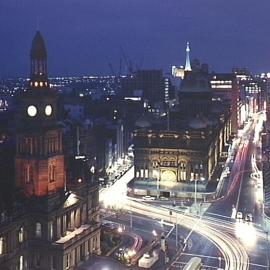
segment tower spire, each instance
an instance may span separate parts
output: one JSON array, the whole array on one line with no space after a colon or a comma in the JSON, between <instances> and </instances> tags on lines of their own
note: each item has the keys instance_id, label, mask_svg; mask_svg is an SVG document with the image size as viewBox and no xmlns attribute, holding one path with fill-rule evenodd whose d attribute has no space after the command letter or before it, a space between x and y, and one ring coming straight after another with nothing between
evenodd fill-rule
<instances>
[{"instance_id":1,"label":"tower spire","mask_svg":"<svg viewBox=\"0 0 270 270\"><path fill-rule=\"evenodd\" d=\"M190 58L190 54L189 56L190 51L189 42L187 42L186 49L186 60L185 67L185 71L189 71L193 70L191 69Z\"/></svg>"},{"instance_id":2,"label":"tower spire","mask_svg":"<svg viewBox=\"0 0 270 270\"><path fill-rule=\"evenodd\" d=\"M31 75L30 86L33 88L48 88L49 86L47 70L47 52L45 42L39 30L37 30L36 34L32 42L32 46L30 55L31 59Z\"/></svg>"}]
</instances>

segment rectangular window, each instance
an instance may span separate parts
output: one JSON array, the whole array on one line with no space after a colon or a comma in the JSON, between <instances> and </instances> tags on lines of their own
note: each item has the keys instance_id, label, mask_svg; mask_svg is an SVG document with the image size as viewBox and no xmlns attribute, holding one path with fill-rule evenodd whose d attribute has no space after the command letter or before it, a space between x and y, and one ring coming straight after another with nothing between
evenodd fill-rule
<instances>
[{"instance_id":1,"label":"rectangular window","mask_svg":"<svg viewBox=\"0 0 270 270\"><path fill-rule=\"evenodd\" d=\"M148 175L148 169L145 169L145 178L146 178L150 177Z\"/></svg>"},{"instance_id":2,"label":"rectangular window","mask_svg":"<svg viewBox=\"0 0 270 270\"><path fill-rule=\"evenodd\" d=\"M66 254L66 269L69 269L70 265L70 254L68 254L70 253Z\"/></svg>"},{"instance_id":3,"label":"rectangular window","mask_svg":"<svg viewBox=\"0 0 270 270\"><path fill-rule=\"evenodd\" d=\"M24 231L22 226L19 231L18 236L19 243L22 243L24 239Z\"/></svg>"},{"instance_id":4,"label":"rectangular window","mask_svg":"<svg viewBox=\"0 0 270 270\"><path fill-rule=\"evenodd\" d=\"M0 237L0 255L3 255L4 253L4 238L2 237Z\"/></svg>"},{"instance_id":5,"label":"rectangular window","mask_svg":"<svg viewBox=\"0 0 270 270\"><path fill-rule=\"evenodd\" d=\"M141 179L142 178L144 178L144 170L142 168L140 171L141 176L140 174Z\"/></svg>"},{"instance_id":6,"label":"rectangular window","mask_svg":"<svg viewBox=\"0 0 270 270\"><path fill-rule=\"evenodd\" d=\"M48 234L49 240L52 240L53 238L53 223L51 220L48 224Z\"/></svg>"},{"instance_id":7,"label":"rectangular window","mask_svg":"<svg viewBox=\"0 0 270 270\"><path fill-rule=\"evenodd\" d=\"M19 270L23 270L24 266L23 268L24 264L24 260L23 256L20 256L19 265Z\"/></svg>"},{"instance_id":8,"label":"rectangular window","mask_svg":"<svg viewBox=\"0 0 270 270\"><path fill-rule=\"evenodd\" d=\"M140 172L138 171L136 171L136 178L139 178L140 174Z\"/></svg>"},{"instance_id":9,"label":"rectangular window","mask_svg":"<svg viewBox=\"0 0 270 270\"><path fill-rule=\"evenodd\" d=\"M39 238L42 236L42 232L41 223L37 222L39 223L36 223L36 237Z\"/></svg>"}]
</instances>

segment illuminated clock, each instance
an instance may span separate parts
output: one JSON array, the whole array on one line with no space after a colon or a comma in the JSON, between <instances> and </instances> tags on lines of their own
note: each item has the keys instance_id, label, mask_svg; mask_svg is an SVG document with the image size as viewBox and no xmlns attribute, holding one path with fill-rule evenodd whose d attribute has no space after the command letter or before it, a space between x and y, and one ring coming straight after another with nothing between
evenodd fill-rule
<instances>
[{"instance_id":1,"label":"illuminated clock","mask_svg":"<svg viewBox=\"0 0 270 270\"><path fill-rule=\"evenodd\" d=\"M36 116L37 112L37 108L33 105L30 105L29 107L28 105L27 112L30 117L32 117Z\"/></svg>"},{"instance_id":2,"label":"illuminated clock","mask_svg":"<svg viewBox=\"0 0 270 270\"><path fill-rule=\"evenodd\" d=\"M50 105L46 105L45 109L45 113L48 117L49 116L52 114L52 106Z\"/></svg>"}]
</instances>

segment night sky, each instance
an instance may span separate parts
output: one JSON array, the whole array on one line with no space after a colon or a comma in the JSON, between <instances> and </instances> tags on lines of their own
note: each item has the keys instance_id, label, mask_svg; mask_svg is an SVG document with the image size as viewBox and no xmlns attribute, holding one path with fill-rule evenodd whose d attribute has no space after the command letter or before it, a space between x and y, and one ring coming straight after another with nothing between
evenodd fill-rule
<instances>
[{"instance_id":1,"label":"night sky","mask_svg":"<svg viewBox=\"0 0 270 270\"><path fill-rule=\"evenodd\" d=\"M80 75L111 74L108 63L111 63L117 74L119 70L122 46L127 56L136 65L141 68L162 68L166 72L170 71L171 65L184 65L186 40L191 42L191 58L198 58L202 61L208 63L212 69L218 72L229 72L233 66L241 66L248 67L255 73L266 71L270 71L270 0L116 0L0 0L0 77L27 76L29 72L29 53L31 42L36 30L37 20L39 16L39 28L46 40L49 56L49 72L51 76L64 75Z\"/></svg>"}]
</instances>

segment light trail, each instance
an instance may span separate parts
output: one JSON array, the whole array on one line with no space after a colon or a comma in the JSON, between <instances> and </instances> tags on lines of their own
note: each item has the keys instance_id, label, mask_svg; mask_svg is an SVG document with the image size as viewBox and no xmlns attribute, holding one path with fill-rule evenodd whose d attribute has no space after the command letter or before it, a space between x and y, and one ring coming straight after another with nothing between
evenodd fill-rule
<instances>
[{"instance_id":1,"label":"light trail","mask_svg":"<svg viewBox=\"0 0 270 270\"><path fill-rule=\"evenodd\" d=\"M226 232L222 232L219 227L217 229L217 224L213 222L212 225L209 221L200 220L195 216L181 214L181 225L189 229L195 223L199 224L193 228L195 232L203 236L210 241L215 244L220 251L223 256L226 270L248 270L249 260L248 255L245 249L241 243L236 239L232 236L227 234ZM146 204L147 203L141 203L131 200L129 201L132 206L132 211L144 215L150 216L153 218L163 219L163 220L174 223L176 222L176 215L180 214L172 210L172 215L167 214L169 213L168 209L161 208ZM129 209L129 206L126 208Z\"/></svg>"},{"instance_id":2,"label":"light trail","mask_svg":"<svg viewBox=\"0 0 270 270\"><path fill-rule=\"evenodd\" d=\"M194 224L199 224L193 228L193 230L204 237L215 245L220 251L224 259L225 266L225 270L245 270L249 269L249 259L247 251L248 247L241 243L243 239L242 231L244 227L238 223L234 223L211 217L204 217L199 220L197 216L187 215L180 213L181 217L181 225L191 230ZM113 207L130 211L150 217L163 220L166 222L175 223L177 218L178 212L161 207L150 205L139 200L126 197L127 191L127 184L133 179L134 173L134 167L132 167L126 174L111 187L100 192L100 200L104 205L106 207ZM249 133L251 129L256 129L257 118L246 128L241 140L241 146L240 146L235 160L235 164L239 164L242 169L234 170L236 174L230 186L229 191L226 197L232 193L239 184L239 187L243 180L240 176L242 175L244 171L243 160L246 160L250 139ZM265 235L254 227L254 228L249 227L256 236L259 237L265 238ZM170 210L173 215L168 215ZM241 231L239 235L234 235L238 232ZM240 240L236 238L239 236ZM255 137L257 141L257 135Z\"/></svg>"}]
</instances>

